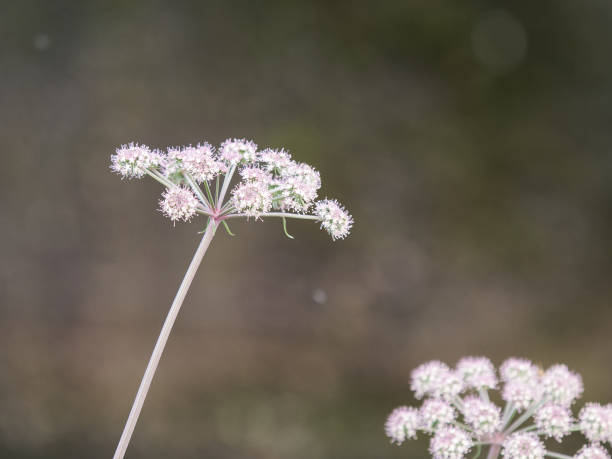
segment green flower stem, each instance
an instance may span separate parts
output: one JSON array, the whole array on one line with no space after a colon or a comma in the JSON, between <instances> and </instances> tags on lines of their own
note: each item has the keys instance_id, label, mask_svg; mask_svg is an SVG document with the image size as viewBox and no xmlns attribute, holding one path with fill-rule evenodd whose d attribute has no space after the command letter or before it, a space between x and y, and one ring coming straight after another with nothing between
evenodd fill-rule
<instances>
[{"instance_id":1,"label":"green flower stem","mask_svg":"<svg viewBox=\"0 0 612 459\"><path fill-rule=\"evenodd\" d=\"M184 176L187 182L193 191L207 210L212 211L213 207L212 206L212 202L206 199L201 189L189 174L185 173Z\"/></svg>"},{"instance_id":2,"label":"green flower stem","mask_svg":"<svg viewBox=\"0 0 612 459\"><path fill-rule=\"evenodd\" d=\"M212 220L209 220L208 225L201 241L191 261L171 306L158 338L146 369L119 442L113 458L116 459L123 459L152 381L167 341L182 304L186 296L193 279L202 260L215 234L216 226Z\"/></svg>"},{"instance_id":3,"label":"green flower stem","mask_svg":"<svg viewBox=\"0 0 612 459\"><path fill-rule=\"evenodd\" d=\"M504 433L507 434L511 433L530 417L534 414L537 409L544 404L545 400L541 400L532 404L523 415L518 418L508 429L506 429Z\"/></svg>"},{"instance_id":4,"label":"green flower stem","mask_svg":"<svg viewBox=\"0 0 612 459\"><path fill-rule=\"evenodd\" d=\"M174 185L173 184L165 179L165 178L158 175L154 173L150 170L146 168L146 173L161 184L168 188L172 187Z\"/></svg>"}]
</instances>

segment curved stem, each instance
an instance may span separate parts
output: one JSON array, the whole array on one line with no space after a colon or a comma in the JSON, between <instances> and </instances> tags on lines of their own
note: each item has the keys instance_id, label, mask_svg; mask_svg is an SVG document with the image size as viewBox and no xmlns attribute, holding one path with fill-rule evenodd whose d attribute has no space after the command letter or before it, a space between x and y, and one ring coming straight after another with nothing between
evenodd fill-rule
<instances>
[{"instance_id":1,"label":"curved stem","mask_svg":"<svg viewBox=\"0 0 612 459\"><path fill-rule=\"evenodd\" d=\"M151 356L136 396L113 458L116 459L122 459L124 456L149 389L165 346L180 309L193 279L215 233L216 227L215 223L211 220L209 220L208 226L188 268L174 299L160 333Z\"/></svg>"}]
</instances>

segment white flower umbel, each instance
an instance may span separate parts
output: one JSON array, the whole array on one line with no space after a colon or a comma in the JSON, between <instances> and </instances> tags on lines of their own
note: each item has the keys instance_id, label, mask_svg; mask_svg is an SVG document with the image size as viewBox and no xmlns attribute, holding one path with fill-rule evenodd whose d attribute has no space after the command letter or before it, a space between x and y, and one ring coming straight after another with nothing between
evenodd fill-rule
<instances>
[{"instance_id":1,"label":"white flower umbel","mask_svg":"<svg viewBox=\"0 0 612 459\"><path fill-rule=\"evenodd\" d=\"M415 408L403 406L395 409L388 418L385 427L386 435L391 439L392 443L400 445L407 439L416 438L417 429L419 428L420 421L419 412Z\"/></svg>"},{"instance_id":2,"label":"white flower umbel","mask_svg":"<svg viewBox=\"0 0 612 459\"><path fill-rule=\"evenodd\" d=\"M425 399L419 410L420 423L417 430L434 435L430 447L430 452L434 458L450 457L463 458L470 444L477 449L474 458L479 457L483 446L488 447L487 459L497 459L500 454L509 459L541 459L546 456L558 459L573 459L569 456L545 449L544 440L552 438L559 442L572 432L581 431L592 445L584 447L575 457L582 459L610 459L604 445L612 441L612 404L604 405L589 403L580 411L579 420L575 421L570 408L573 402L583 394L582 378L564 365L554 365L545 371L525 359L512 358L505 361L500 368L499 377L493 364L485 357L467 357L460 360L454 370L441 361L432 361L422 364L412 371L410 385L416 399ZM492 401L499 399L499 395L506 403L503 410ZM402 436L402 441L416 436L417 432L410 430L410 436ZM416 408L401 407L403 412L415 413ZM392 425L396 415L392 413L386 425ZM500 394L488 393L492 390L499 390Z\"/></svg>"},{"instance_id":3,"label":"white flower umbel","mask_svg":"<svg viewBox=\"0 0 612 459\"><path fill-rule=\"evenodd\" d=\"M508 459L543 459L546 453L546 450L543 443L539 439L537 435L533 433L516 433L509 436L504 442L502 446L502 456Z\"/></svg>"},{"instance_id":4,"label":"white flower umbel","mask_svg":"<svg viewBox=\"0 0 612 459\"><path fill-rule=\"evenodd\" d=\"M574 459L610 459L610 455L605 448L597 444L593 444L591 445L586 445L581 448L574 457Z\"/></svg>"},{"instance_id":5,"label":"white flower umbel","mask_svg":"<svg viewBox=\"0 0 612 459\"><path fill-rule=\"evenodd\" d=\"M579 426L581 431L588 440L592 442L599 442L612 441L612 405L603 406L597 403L589 403L579 412Z\"/></svg>"},{"instance_id":6,"label":"white flower umbel","mask_svg":"<svg viewBox=\"0 0 612 459\"><path fill-rule=\"evenodd\" d=\"M431 439L429 449L434 459L462 459L468 453L471 448L473 443L469 435L466 434L463 430L453 427L443 427L436 432L435 436Z\"/></svg>"},{"instance_id":7,"label":"white flower umbel","mask_svg":"<svg viewBox=\"0 0 612 459\"><path fill-rule=\"evenodd\" d=\"M321 185L320 174L309 165L293 161L285 150L268 150L258 153L256 143L242 139L228 139L216 150L206 142L194 146L168 148L166 154L135 143L122 146L111 156L111 169L123 178L140 178L147 174L165 187L160 204L160 211L173 222L190 220L199 214L207 219L201 242L194 255L168 313L148 364L113 459L123 458L169 335L188 290L204 255L219 226L223 225L230 235L228 220L239 218L280 218L287 236L286 220L290 218L319 222L334 240L347 237L354 221L343 207L335 201L327 200L316 202L317 192ZM409 410L401 416L390 426L393 440L400 443L406 438L412 438L419 420L416 414ZM241 179L228 194L237 169L239 169ZM402 430L395 425L402 420Z\"/></svg>"}]
</instances>

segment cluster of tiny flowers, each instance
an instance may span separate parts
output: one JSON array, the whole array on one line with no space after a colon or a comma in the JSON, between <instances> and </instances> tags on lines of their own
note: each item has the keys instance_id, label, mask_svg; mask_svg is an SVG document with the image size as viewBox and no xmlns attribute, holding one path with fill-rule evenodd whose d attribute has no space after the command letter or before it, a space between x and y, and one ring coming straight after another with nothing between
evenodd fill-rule
<instances>
[{"instance_id":1,"label":"cluster of tiny flowers","mask_svg":"<svg viewBox=\"0 0 612 459\"><path fill-rule=\"evenodd\" d=\"M164 163L164 173L167 177L178 173L179 174L183 171L195 179L197 183L211 180L221 173L225 168L223 163L215 158L214 154L214 150L209 143L200 144L195 147L190 146L179 148L172 148L168 149L166 160Z\"/></svg>"},{"instance_id":2,"label":"cluster of tiny flowers","mask_svg":"<svg viewBox=\"0 0 612 459\"><path fill-rule=\"evenodd\" d=\"M418 412L415 408L402 406L395 409L388 418L385 425L385 432L396 444L400 445L407 439L416 438L416 432L419 427L420 419Z\"/></svg>"},{"instance_id":3,"label":"cluster of tiny flowers","mask_svg":"<svg viewBox=\"0 0 612 459\"><path fill-rule=\"evenodd\" d=\"M126 178L140 178L146 174L147 169L159 167L162 162L162 156L159 152L150 150L146 145L140 145L133 142L127 145L123 145L116 150L116 154L111 156L111 170Z\"/></svg>"},{"instance_id":4,"label":"cluster of tiny flowers","mask_svg":"<svg viewBox=\"0 0 612 459\"><path fill-rule=\"evenodd\" d=\"M217 149L205 142L192 146L168 148L165 153L134 143L122 146L111 156L111 170L125 178L140 178L147 174L166 186L160 205L161 211L173 221L188 221L198 212L221 221L231 216L261 217L274 210L277 216L291 215L321 221L321 227L329 233L333 240L345 238L349 233L353 223L352 216L335 200L316 201L321 184L320 174L311 165L294 161L286 150L267 149L260 151L254 142L243 139L227 139ZM228 203L218 203L211 195L212 181L216 179L217 201L219 197L219 178L224 174L229 186L233 172L237 170L242 180L230 191ZM223 190L220 199L226 198ZM206 188L198 189L203 183Z\"/></svg>"},{"instance_id":5,"label":"cluster of tiny flowers","mask_svg":"<svg viewBox=\"0 0 612 459\"><path fill-rule=\"evenodd\" d=\"M348 235L353 224L353 220L350 214L335 200L324 200L316 203L315 208L315 214L321 219L321 227L325 229L332 237L332 239L343 239Z\"/></svg>"},{"instance_id":6,"label":"cluster of tiny flowers","mask_svg":"<svg viewBox=\"0 0 612 459\"><path fill-rule=\"evenodd\" d=\"M253 163L257 158L257 146L254 142L243 139L228 139L222 143L219 150L219 158L227 164L234 166L240 164Z\"/></svg>"},{"instance_id":7,"label":"cluster of tiny flowers","mask_svg":"<svg viewBox=\"0 0 612 459\"><path fill-rule=\"evenodd\" d=\"M573 458L578 459L610 459L610 456L607 450L598 444L584 445Z\"/></svg>"},{"instance_id":8,"label":"cluster of tiny flowers","mask_svg":"<svg viewBox=\"0 0 612 459\"><path fill-rule=\"evenodd\" d=\"M499 454L508 459L542 459L547 455L558 457L571 457L547 451L543 440L554 439L559 442L573 431L580 431L589 442L572 457L584 459L611 459L604 444L612 444L612 404L604 405L589 403L584 406L575 420L570 408L583 392L582 378L564 365L553 365L545 371L526 359L510 358L501 365L498 373L489 359L482 357L465 357L453 368L439 361L426 362L412 371L410 386L416 399L425 399L420 409L404 406L392 412L385 426L386 435L398 445L408 439L416 438L418 430L431 435L429 451L435 459L461 459L475 446L491 445L491 459ZM507 403L503 410L490 400L489 390L499 389L501 398Z\"/></svg>"},{"instance_id":9,"label":"cluster of tiny flowers","mask_svg":"<svg viewBox=\"0 0 612 459\"><path fill-rule=\"evenodd\" d=\"M582 409L579 414L579 421L580 427L585 436L592 442L603 442L608 441L612 443L612 403L604 406L597 403L587 403Z\"/></svg>"},{"instance_id":10,"label":"cluster of tiny flowers","mask_svg":"<svg viewBox=\"0 0 612 459\"><path fill-rule=\"evenodd\" d=\"M544 445L535 433L527 432L511 434L503 443L502 456L509 459L540 459L544 458L546 451Z\"/></svg>"},{"instance_id":11,"label":"cluster of tiny flowers","mask_svg":"<svg viewBox=\"0 0 612 459\"><path fill-rule=\"evenodd\" d=\"M183 221L188 221L196 214L196 210L198 206L198 201L195 195L189 190L183 187L175 186L168 189L162 194L162 200L160 200L160 210L169 218L174 222L182 220Z\"/></svg>"}]
</instances>

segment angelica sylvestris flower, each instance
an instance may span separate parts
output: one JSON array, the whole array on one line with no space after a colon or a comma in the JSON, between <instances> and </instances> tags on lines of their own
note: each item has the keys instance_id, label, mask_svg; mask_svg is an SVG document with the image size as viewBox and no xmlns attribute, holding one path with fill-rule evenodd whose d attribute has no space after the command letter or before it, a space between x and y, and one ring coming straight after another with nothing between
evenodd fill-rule
<instances>
[{"instance_id":1,"label":"angelica sylvestris flower","mask_svg":"<svg viewBox=\"0 0 612 459\"><path fill-rule=\"evenodd\" d=\"M612 441L612 405L603 406L597 403L589 403L579 412L579 420L580 430L589 441L594 442Z\"/></svg>"},{"instance_id":2,"label":"angelica sylvestris flower","mask_svg":"<svg viewBox=\"0 0 612 459\"><path fill-rule=\"evenodd\" d=\"M574 459L610 459L610 456L606 449L601 446L597 444L591 445L586 445L582 447L574 457Z\"/></svg>"},{"instance_id":3,"label":"angelica sylvestris flower","mask_svg":"<svg viewBox=\"0 0 612 459\"><path fill-rule=\"evenodd\" d=\"M562 438L570 433L571 427L573 422L570 410L564 406L552 404L548 404L538 409L535 416L535 423L541 433L548 437L554 437L559 443Z\"/></svg>"},{"instance_id":4,"label":"angelica sylvestris flower","mask_svg":"<svg viewBox=\"0 0 612 459\"><path fill-rule=\"evenodd\" d=\"M468 453L472 446L472 440L464 431L455 427L444 427L436 432L435 436L431 440L429 449L434 459L461 459Z\"/></svg>"},{"instance_id":5,"label":"angelica sylvestris flower","mask_svg":"<svg viewBox=\"0 0 612 459\"><path fill-rule=\"evenodd\" d=\"M159 166L162 160L161 154L155 151L151 151L146 145L141 145L133 142L127 145L123 145L117 149L115 154L111 156L111 170L126 178L139 178L145 175L148 168L156 169Z\"/></svg>"},{"instance_id":6,"label":"angelica sylvestris flower","mask_svg":"<svg viewBox=\"0 0 612 459\"><path fill-rule=\"evenodd\" d=\"M244 139L227 139L216 149L207 142L199 143L195 146L171 147L164 153L136 143L120 146L111 157L111 170L125 178L140 178L147 174L166 187L160 202L160 211L174 222L191 220L196 214L207 216L215 225L223 224L229 233L228 220L240 217L260 219L267 217L277 217L283 219L283 227L287 236L286 219L291 218L318 221L323 229L329 233L333 240L346 238L354 222L351 216L336 200L317 201L321 180L319 172L307 164L294 161L288 151L268 149L259 152L255 143ZM233 177L241 178L232 185Z\"/></svg>"},{"instance_id":7,"label":"angelica sylvestris flower","mask_svg":"<svg viewBox=\"0 0 612 459\"><path fill-rule=\"evenodd\" d=\"M465 357L460 360L457 365L457 371L463 379L467 386L477 389L494 389L497 383L497 379L493 365L489 359L482 357Z\"/></svg>"},{"instance_id":8,"label":"angelica sylvestris flower","mask_svg":"<svg viewBox=\"0 0 612 459\"><path fill-rule=\"evenodd\" d=\"M439 399L428 399L423 404L420 410L421 428L422 429L429 432L434 432L442 426L451 423L455 418L455 411L451 405Z\"/></svg>"},{"instance_id":9,"label":"angelica sylvestris flower","mask_svg":"<svg viewBox=\"0 0 612 459\"><path fill-rule=\"evenodd\" d=\"M500 367L500 374L503 381L508 382L517 381L530 383L538 378L538 368L531 362L525 359L517 358L509 358Z\"/></svg>"},{"instance_id":10,"label":"angelica sylvestris flower","mask_svg":"<svg viewBox=\"0 0 612 459\"><path fill-rule=\"evenodd\" d=\"M219 155L221 159L228 164L233 165L255 162L256 158L257 146L254 142L243 139L229 139L221 144Z\"/></svg>"},{"instance_id":11,"label":"angelica sylvestris flower","mask_svg":"<svg viewBox=\"0 0 612 459\"><path fill-rule=\"evenodd\" d=\"M353 220L350 214L335 200L324 200L316 203L315 210L315 215L317 215L321 221L321 227L325 229L331 236L333 240L345 238L348 235L353 224Z\"/></svg>"},{"instance_id":12,"label":"angelica sylvestris flower","mask_svg":"<svg viewBox=\"0 0 612 459\"><path fill-rule=\"evenodd\" d=\"M502 392L502 399L508 403L512 404L513 408L519 411L525 410L534 402L538 395L539 388L533 384L528 383L520 380L513 380L506 383Z\"/></svg>"},{"instance_id":13,"label":"angelica sylvestris flower","mask_svg":"<svg viewBox=\"0 0 612 459\"><path fill-rule=\"evenodd\" d=\"M545 397L554 403L569 406L578 398L580 397L583 391L583 386L581 376L572 372L564 365L554 365L545 372L542 378L542 387Z\"/></svg>"},{"instance_id":14,"label":"angelica sylvestris flower","mask_svg":"<svg viewBox=\"0 0 612 459\"><path fill-rule=\"evenodd\" d=\"M491 402L487 401L475 396L470 396L463 400L462 412L466 421L473 429L478 436L481 436L493 434L499 430L501 422L501 409Z\"/></svg>"},{"instance_id":15,"label":"angelica sylvestris flower","mask_svg":"<svg viewBox=\"0 0 612 459\"><path fill-rule=\"evenodd\" d=\"M182 187L175 186L168 189L162 195L163 198L160 202L160 208L163 213L174 222L181 220L184 221L188 221L195 215L198 204L198 200L190 190Z\"/></svg>"},{"instance_id":16,"label":"angelica sylvestris flower","mask_svg":"<svg viewBox=\"0 0 612 459\"><path fill-rule=\"evenodd\" d=\"M404 406L395 409L388 418L385 427L385 432L392 442L401 445L406 439L415 438L418 426L419 428L420 419L418 411L414 408L410 408Z\"/></svg>"},{"instance_id":17,"label":"angelica sylvestris flower","mask_svg":"<svg viewBox=\"0 0 612 459\"><path fill-rule=\"evenodd\" d=\"M502 456L508 459L543 459L546 452L545 447L536 434L528 432L529 433L516 433L509 436L504 442L502 446Z\"/></svg>"},{"instance_id":18,"label":"angelica sylvestris flower","mask_svg":"<svg viewBox=\"0 0 612 459\"><path fill-rule=\"evenodd\" d=\"M433 393L440 385L445 375L447 375L450 371L449 367L444 363L437 361L432 361L421 365L412 371L411 376L411 388L415 393L415 397L419 399L426 395Z\"/></svg>"},{"instance_id":19,"label":"angelica sylvestris flower","mask_svg":"<svg viewBox=\"0 0 612 459\"><path fill-rule=\"evenodd\" d=\"M479 449L484 446L489 448L488 459L494 459L501 455L508 459L542 459L547 455L558 458L571 457L545 450L544 440L552 438L559 442L572 432L580 430L591 444L581 449L575 457L585 459L610 459L604 445L612 443L612 404L604 405L589 403L582 409L576 422L570 409L573 402L583 394L582 378L564 365L557 364L544 371L526 359L512 358L505 361L497 372L491 361L483 357L461 358L454 369L439 361L429 361L412 370L410 385L415 397L424 401L418 412L419 422L417 428L400 439L387 426L397 424L395 411L390 415L385 428L386 434L397 444L416 436L418 430L433 435L429 450L434 458L463 458L472 445ZM413 421L417 408L401 407L402 412L411 412ZM494 403L500 396L505 403L503 408ZM489 392L498 389L499 395Z\"/></svg>"},{"instance_id":20,"label":"angelica sylvestris flower","mask_svg":"<svg viewBox=\"0 0 612 459\"><path fill-rule=\"evenodd\" d=\"M168 150L166 172L171 173L179 172L182 170L193 177L197 183L201 183L205 181L209 181L216 177L224 168L222 163L214 157L212 146L206 142L195 147L190 146L181 148L173 148Z\"/></svg>"}]
</instances>

